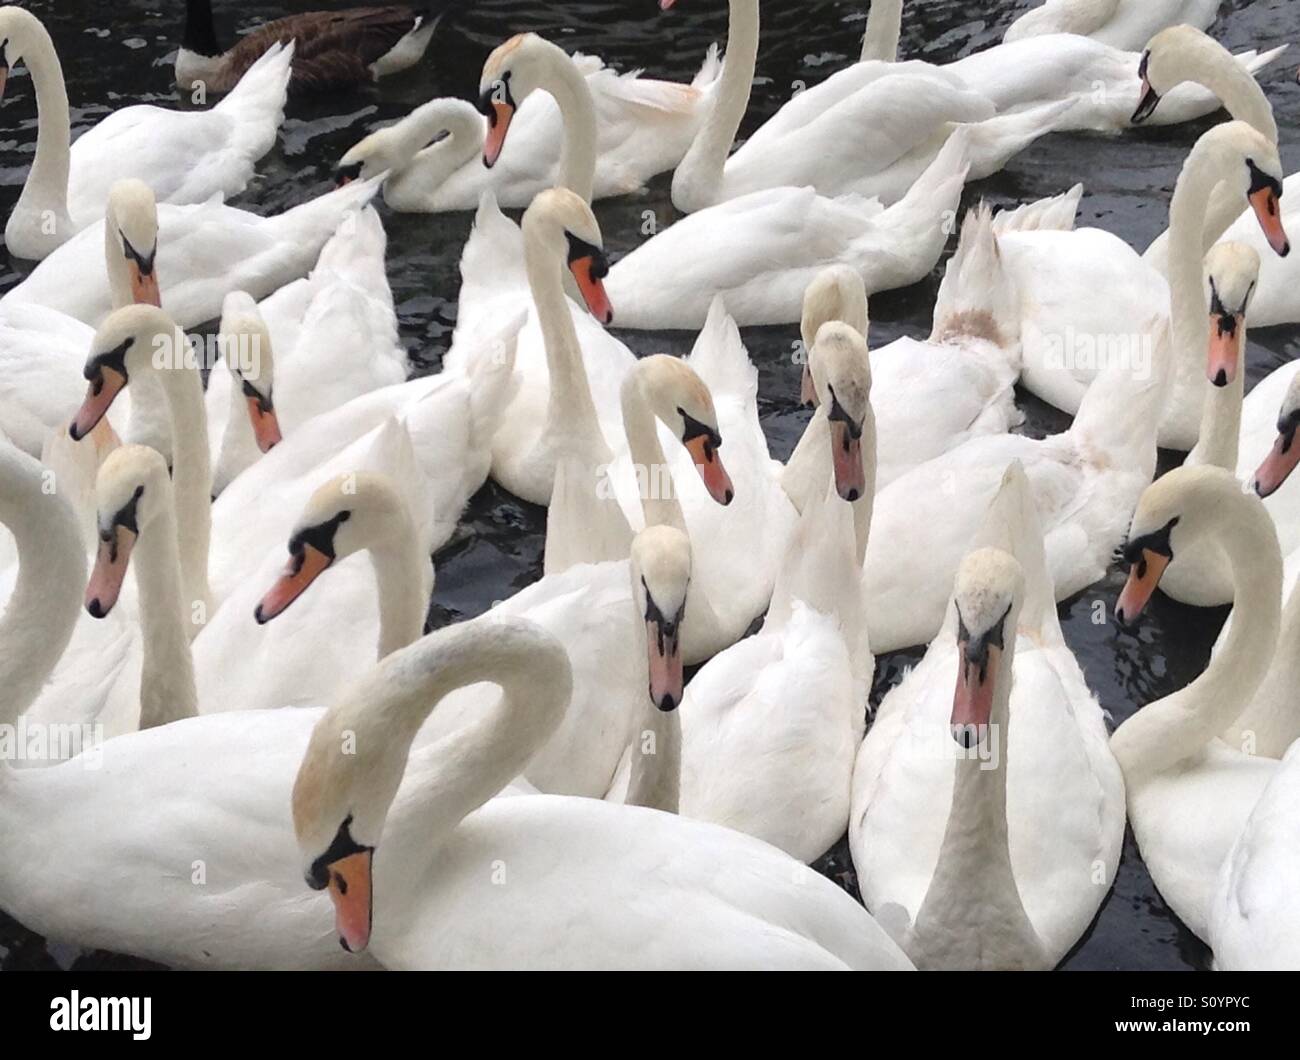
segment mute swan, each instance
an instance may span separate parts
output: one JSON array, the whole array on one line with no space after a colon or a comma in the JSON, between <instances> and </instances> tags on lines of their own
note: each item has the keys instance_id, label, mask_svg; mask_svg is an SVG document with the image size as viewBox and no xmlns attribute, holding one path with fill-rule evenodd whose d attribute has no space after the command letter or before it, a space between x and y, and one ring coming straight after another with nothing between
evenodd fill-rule
<instances>
[{"instance_id":1,"label":"mute swan","mask_svg":"<svg viewBox=\"0 0 1300 1060\"><path fill-rule=\"evenodd\" d=\"M20 7L0 7L0 36L4 41L2 64L5 74L21 59L31 71L39 119L36 152L26 183L5 228L5 244L12 255L42 260L77 233L103 218L109 191L115 182L132 176L146 181L162 203L201 203L215 196L231 196L245 190L257 161L273 147L283 113L293 48L276 48L253 65L227 98L208 111L174 111L146 105L129 106L111 113L70 146L70 111L61 66L49 34L38 18Z\"/></svg>"},{"instance_id":2,"label":"mute swan","mask_svg":"<svg viewBox=\"0 0 1300 1060\"><path fill-rule=\"evenodd\" d=\"M485 64L485 84L499 79L504 87L498 101L488 87L480 104L487 118L467 103L454 99L434 99L393 125L371 133L342 156L336 170L339 180L364 179L389 171L383 193L388 204L399 211L432 212L475 209L487 190L505 207L526 208L537 194L552 186L567 186L591 201L640 191L651 178L675 167L687 151L714 99L720 65L714 48L691 85L642 78L636 73L619 75L594 57L568 54L535 34L524 34L502 44ZM477 160L490 140L490 168ZM501 150L507 128L515 128L508 150Z\"/></svg>"},{"instance_id":3,"label":"mute swan","mask_svg":"<svg viewBox=\"0 0 1300 1060\"><path fill-rule=\"evenodd\" d=\"M1252 78L1243 76L1222 45L1190 27L1182 26L1163 31L1150 41L1142 63L1147 92L1133 120L1140 121L1163 111L1163 96L1190 81L1205 86L1217 96L1233 118L1248 123L1274 144L1278 143L1278 128L1272 109L1261 87ZM1241 203L1231 188L1219 187L1210 203L1205 224L1205 241L1226 240L1246 243L1259 251L1264 263L1251 319L1260 327L1300 322L1300 297L1296 296L1300 278L1300 258L1279 259L1266 251L1266 239L1248 214L1242 212ZM1285 230L1300 226L1300 172L1285 178L1281 222ZM1170 234L1166 232L1153 243L1143 258L1162 273L1168 272Z\"/></svg>"},{"instance_id":4,"label":"mute swan","mask_svg":"<svg viewBox=\"0 0 1300 1060\"><path fill-rule=\"evenodd\" d=\"M1006 31L1004 40L1010 42L1045 34L1068 33L1081 35L1127 51L1138 51L1157 32L1169 26L1185 23L1205 30L1216 20L1220 6L1219 0L1046 0L1043 4L1020 16Z\"/></svg>"},{"instance_id":5,"label":"mute swan","mask_svg":"<svg viewBox=\"0 0 1300 1060\"><path fill-rule=\"evenodd\" d=\"M1007 471L983 528L958 571L944 628L921 661L885 698L857 757L849 838L864 900L921 968L958 969L1052 968L1066 955L1094 918L1117 871L1124 835L1124 784L1110 751L1102 712L1060 630L1033 497L1022 469L1014 462Z\"/></svg>"},{"instance_id":6,"label":"mute swan","mask_svg":"<svg viewBox=\"0 0 1300 1060\"><path fill-rule=\"evenodd\" d=\"M825 197L856 195L879 198L888 205L899 201L932 163L957 127L966 124L971 177L985 177L999 171L1011 157L1053 128L1072 103L1056 102L1010 117L997 117L995 103L944 69L921 63L866 62L857 64L818 85L801 91L732 154L731 149L748 105L756 66L760 33L760 0L729 0L728 47L716 103L673 177L673 201L679 210L692 213L745 195L780 188L810 186ZM868 19L901 18L901 10L873 8Z\"/></svg>"},{"instance_id":7,"label":"mute swan","mask_svg":"<svg viewBox=\"0 0 1300 1060\"><path fill-rule=\"evenodd\" d=\"M1178 468L1158 480L1142 495L1123 555L1132 568L1115 612L1122 626L1136 621L1172 559L1194 542L1210 536L1224 553L1233 573L1234 622L1204 673L1186 688L1146 706L1117 729L1110 745L1125 774L1130 819L1143 859L1164 900L1194 933L1206 940L1211 899L1225 858L1279 763L1256 749L1254 734L1237 730L1256 709L1261 687L1275 659L1281 616L1282 563L1273 524L1259 500L1243 490L1231 473L1217 467ZM1293 686L1280 699L1266 705L1269 726L1295 716Z\"/></svg>"},{"instance_id":8,"label":"mute swan","mask_svg":"<svg viewBox=\"0 0 1300 1060\"><path fill-rule=\"evenodd\" d=\"M803 862L815 860L843 835L848 818L852 762L861 739L874 661L863 637L852 507L842 498L858 496L872 497L875 428L869 402L870 380L864 340L845 324L827 323L820 329L813 352L825 404L837 412L820 454L820 492L811 499L790 541L763 628L710 660L689 683L681 709L681 782L679 812L686 817L714 822L763 839Z\"/></svg>"},{"instance_id":9,"label":"mute swan","mask_svg":"<svg viewBox=\"0 0 1300 1060\"><path fill-rule=\"evenodd\" d=\"M1048 571L1058 599L1065 600L1103 577L1127 527L1128 517L1155 472L1157 411L1165 398L1165 361L1159 349L1148 364L1114 364L1091 386L1070 429L1039 440L1012 434L976 437L899 477L876 496L862 583L865 598L871 602L867 618L871 645L879 654L929 642L942 628L955 574L1010 461L1019 460L1029 481L1045 539Z\"/></svg>"},{"instance_id":10,"label":"mute swan","mask_svg":"<svg viewBox=\"0 0 1300 1060\"><path fill-rule=\"evenodd\" d=\"M1196 443L1204 397L1203 354L1209 340L1202 296L1203 220L1214 186L1224 180L1242 203L1249 202L1276 253L1286 256L1290 244L1277 216L1282 170L1275 147L1248 125L1234 121L1211 129L1198 140L1182 169L1170 208L1173 256L1178 266L1167 285L1119 239L1090 229L1068 237L1053 233L1027 233L999 243L1007 272L1020 284L1034 284L1046 301L1027 316L1020 333L1024 363L1022 383L1032 392L1063 411L1077 411L1089 384L1107 364L1150 357L1163 340L1164 321L1152 310L1167 304L1172 340L1170 387L1160 426L1160 446L1189 449ZM1115 293L1102 309L1093 294L1099 289Z\"/></svg>"},{"instance_id":11,"label":"mute swan","mask_svg":"<svg viewBox=\"0 0 1300 1060\"><path fill-rule=\"evenodd\" d=\"M415 66L423 57L440 21L457 0L427 0L419 7L400 5L298 13L256 26L228 49L222 49L217 41L210 0L187 0L184 37L174 63L176 85L187 90L202 85L211 92L225 93L269 50L292 43L297 49L288 88L295 93L335 91L370 82Z\"/></svg>"},{"instance_id":12,"label":"mute swan","mask_svg":"<svg viewBox=\"0 0 1300 1060\"><path fill-rule=\"evenodd\" d=\"M214 494L219 494L234 477L257 461L266 441L251 428L244 404L255 397L269 405L274 388L274 407L280 428L290 433L315 415L330 411L360 395L406 380L409 370L408 356L398 337L397 320L385 270L385 234L377 213L369 207L344 222L325 246L311 275L277 291L258 306L245 292L232 292L223 303L220 347L227 353L225 369L211 372L205 399L210 424L227 417L224 434L213 438ZM253 361L254 374L265 386L252 383L243 361Z\"/></svg>"},{"instance_id":13,"label":"mute swan","mask_svg":"<svg viewBox=\"0 0 1300 1060\"><path fill-rule=\"evenodd\" d=\"M1297 858L1300 843L1300 744L1289 752L1262 793L1225 863L1210 911L1208 943L1213 947L1216 969L1228 971L1257 970L1293 971L1300 966L1300 924L1297 920L1293 884L1300 874Z\"/></svg>"},{"instance_id":14,"label":"mute swan","mask_svg":"<svg viewBox=\"0 0 1300 1060\"><path fill-rule=\"evenodd\" d=\"M840 889L766 845L732 831L637 807L551 796L488 801L520 770L564 716L573 679L561 642L529 622L486 618L428 636L381 663L369 679L349 689L317 725L294 785L293 813L302 867L310 887L332 894L340 939L349 951L371 950L389 967L707 968L836 967L906 968L908 963L875 922ZM414 731L449 691L487 680L503 689L500 701L431 753L428 765L407 770ZM421 780L418 812L389 820L389 808L406 772ZM483 888L481 874L487 848L504 858L517 886ZM356 755L340 756L335 739L344 729L357 732ZM587 853L581 860L566 856L576 841ZM719 858L733 870L718 874ZM542 925L563 922L559 933Z\"/></svg>"},{"instance_id":15,"label":"mute swan","mask_svg":"<svg viewBox=\"0 0 1300 1060\"><path fill-rule=\"evenodd\" d=\"M323 246L345 218L366 205L378 190L377 180L335 190L269 218L224 205L217 196L197 205L157 204L147 240L132 238L132 247L143 256L145 246L156 246L156 257L144 258L144 264L155 264L162 287L162 304L181 327L192 327L219 316L225 294L240 289L259 299L310 272ZM0 304L35 303L57 310L96 327L115 305L114 291L104 273L104 255L124 252L114 232L102 220L88 226L42 261L25 279L6 294Z\"/></svg>"},{"instance_id":16,"label":"mute swan","mask_svg":"<svg viewBox=\"0 0 1300 1060\"><path fill-rule=\"evenodd\" d=\"M1287 387L1275 426L1276 438L1268 455L1249 479L1257 493L1265 499L1274 497L1300 463L1300 448L1295 445L1296 433L1300 425L1300 365L1288 372L1289 364L1270 374L1252 393L1252 397L1263 386L1272 391L1286 381ZM1264 447L1256 443L1269 432L1270 426L1266 419L1268 404L1261 401L1259 408L1249 410L1255 414L1243 428L1243 437L1249 437L1251 442L1242 446L1241 460L1248 464L1252 454ZM1288 530L1292 524L1288 521Z\"/></svg>"}]
</instances>

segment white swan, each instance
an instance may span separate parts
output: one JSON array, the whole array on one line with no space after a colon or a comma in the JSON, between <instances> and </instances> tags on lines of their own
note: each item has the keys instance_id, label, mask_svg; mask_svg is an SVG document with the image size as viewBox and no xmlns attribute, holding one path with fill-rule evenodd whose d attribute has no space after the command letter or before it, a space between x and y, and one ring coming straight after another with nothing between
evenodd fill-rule
<instances>
[{"instance_id":1,"label":"white swan","mask_svg":"<svg viewBox=\"0 0 1300 1060\"><path fill-rule=\"evenodd\" d=\"M1117 872L1124 834L1124 783L1108 746L1103 714L1060 630L1033 497L1022 469L1013 463L969 555L961 563L943 630L918 666L886 697L859 752L854 773L850 844L864 900L919 967L954 969L1052 968L1062 959L1091 923Z\"/></svg>"},{"instance_id":2,"label":"white swan","mask_svg":"<svg viewBox=\"0 0 1300 1060\"><path fill-rule=\"evenodd\" d=\"M1241 726L1296 727L1293 687L1267 704L1258 695L1275 659L1281 616L1282 563L1272 522L1258 499L1243 491L1232 474L1220 468L1201 466L1174 470L1149 487L1138 506L1124 551L1132 571L1116 608L1116 620L1129 625L1141 613L1171 560L1192 543L1211 535L1231 566L1234 585L1234 622L1206 671L1189 686L1143 708L1117 728L1110 744L1125 774L1130 821L1144 861L1162 897L1189 929L1205 940L1211 901L1223 863L1278 764ZM1294 638L1286 648L1294 654Z\"/></svg>"},{"instance_id":3,"label":"white swan","mask_svg":"<svg viewBox=\"0 0 1300 1060\"><path fill-rule=\"evenodd\" d=\"M1287 254L1290 245L1278 222L1277 207L1281 186L1281 165L1275 147L1247 124L1234 121L1211 129L1198 140L1182 169L1170 208L1173 258L1178 265L1167 284L1122 241L1093 229L1068 236L1057 233L1027 233L1001 244L1006 270L1019 283L1036 285L1043 300L1027 317L1020 334L1024 365L1021 382L1033 393L1064 411L1077 411L1089 385L1107 364L1149 358L1172 337L1170 387L1160 425L1160 446L1190 449L1197 440L1204 397L1204 353L1209 339L1202 295L1203 228L1206 209L1215 186L1223 180L1242 204L1250 202L1276 253ZM1114 293L1103 306L1094 296L1097 289ZM1167 319L1171 326L1168 338L1162 334Z\"/></svg>"},{"instance_id":4,"label":"white swan","mask_svg":"<svg viewBox=\"0 0 1300 1060\"><path fill-rule=\"evenodd\" d=\"M157 204L149 239L132 239L132 246L149 266L156 266L162 304L181 327L191 327L218 317L225 294L240 289L259 299L309 272L324 245L346 217L363 207L378 192L378 181L354 183L267 218L222 204L218 196L196 205ZM105 251L124 253L118 234L102 220L88 226L53 252L0 301L0 306L29 302L55 309L93 326L99 325L116 304L103 264ZM151 257L145 247L157 248Z\"/></svg>"},{"instance_id":5,"label":"white swan","mask_svg":"<svg viewBox=\"0 0 1300 1060\"><path fill-rule=\"evenodd\" d=\"M219 344L224 351L225 369L211 372L205 399L210 423L217 424L226 416L226 428L219 438L213 430L213 492L218 495L235 476L256 462L270 438L259 437L244 408L247 401L256 400L274 408L280 429L290 433L313 416L329 411L362 394L405 381L409 372L408 355L399 340L395 311L385 269L386 238L378 214L369 207L345 221L326 244L312 274L277 291L258 306L245 292L232 292L224 301Z\"/></svg>"},{"instance_id":6,"label":"white swan","mask_svg":"<svg viewBox=\"0 0 1300 1060\"><path fill-rule=\"evenodd\" d=\"M929 642L942 628L955 574L1011 460L1022 462L1044 534L1048 569L1057 599L1066 599L1105 576L1115 548L1122 543L1130 514L1155 472L1157 414L1165 396L1165 362L1158 352L1149 364L1114 365L1093 384L1069 430L1040 440L1012 434L977 437L897 478L876 497L862 580L863 593L871 603L867 618L872 648L880 653Z\"/></svg>"},{"instance_id":7,"label":"white swan","mask_svg":"<svg viewBox=\"0 0 1300 1060\"><path fill-rule=\"evenodd\" d=\"M732 146L750 99L760 38L760 0L729 0L728 46L717 101L673 178L673 200L678 209L688 213L756 192L779 188L811 186L822 196L876 196L889 205L899 201L934 160L959 125L966 125L972 178L988 176L1000 170L1011 157L1053 128L1072 103L1056 101L1015 116L998 118L994 102L945 68L922 63L860 62L813 87L801 91L732 153ZM870 22L901 19L901 8L871 6L868 35L875 33Z\"/></svg>"},{"instance_id":8,"label":"white swan","mask_svg":"<svg viewBox=\"0 0 1300 1060\"><path fill-rule=\"evenodd\" d=\"M823 433L818 471L809 486L815 491L790 541L763 628L710 660L690 682L681 707L681 775L678 811L684 816L717 823L759 837L804 862L815 860L842 836L848 819L850 783L854 757L861 739L874 661L863 637L852 510L844 498L858 495L873 496L875 428L869 402L870 380L865 340L845 324L827 323L819 331L813 353L824 402L835 411L831 432Z\"/></svg>"},{"instance_id":9,"label":"white swan","mask_svg":"<svg viewBox=\"0 0 1300 1060\"><path fill-rule=\"evenodd\" d=\"M1010 42L1045 34L1069 33L1085 36L1114 47L1130 51L1140 50L1154 34L1167 27L1185 23L1206 30L1215 20L1221 5L1215 0L1046 0L1043 4L1022 15L1011 24L1004 35L1004 40Z\"/></svg>"},{"instance_id":10,"label":"white swan","mask_svg":"<svg viewBox=\"0 0 1300 1060\"><path fill-rule=\"evenodd\" d=\"M1147 90L1135 120L1163 112L1163 96L1191 81L1207 88L1217 96L1234 119L1248 123L1273 143L1278 144L1278 130L1272 109L1260 86L1252 78L1243 76L1221 44L1187 26L1165 30L1150 41L1142 63ZM1266 250L1269 240L1241 205L1232 188L1217 188L1209 206L1205 226L1206 241L1227 240L1246 243L1260 252L1263 264L1252 317L1257 327L1300 322L1300 257L1279 258ZM1284 230L1300 227L1300 173L1293 173L1282 182L1279 221ZM1168 273L1170 233L1164 233L1148 248L1144 259L1161 272Z\"/></svg>"},{"instance_id":11,"label":"white swan","mask_svg":"<svg viewBox=\"0 0 1300 1060\"><path fill-rule=\"evenodd\" d=\"M12 255L41 260L77 233L103 218L109 191L116 181L131 177L142 179L154 190L160 202L182 204L203 202L215 196L232 196L244 190L252 176L256 162L273 147L282 118L294 48L275 48L260 59L226 98L208 111L174 111L146 105L131 106L113 112L70 145L70 114L62 70L50 36L38 18L20 7L0 7L0 30L5 74L21 59L31 71L39 118L36 151L28 178L5 228L5 244Z\"/></svg>"},{"instance_id":12,"label":"white swan","mask_svg":"<svg viewBox=\"0 0 1300 1060\"><path fill-rule=\"evenodd\" d=\"M1210 910L1208 941L1214 952L1215 968L1228 971L1255 970L1293 971L1300 966L1300 922L1296 915L1293 886L1300 873L1297 856L1300 846L1300 744L1288 753L1261 795L1226 860Z\"/></svg>"},{"instance_id":13,"label":"white swan","mask_svg":"<svg viewBox=\"0 0 1300 1060\"><path fill-rule=\"evenodd\" d=\"M383 661L368 680L353 687L317 725L294 786L293 813L301 863L311 887L331 892L340 939L350 951L370 950L389 967L705 968L840 967L906 968L909 964L874 921L837 887L764 844L724 829L647 809L550 796L488 801L522 768L563 717L571 687L570 665L560 642L531 623L488 618L433 635ZM484 680L502 688L499 700L417 766L406 763L415 731L448 692ZM499 851L516 886L483 888L481 879L485 849ZM390 819L389 808L407 773L423 794ZM357 755L339 755L337 739L344 729L357 732ZM567 925L560 934L542 927L555 916ZM567 856L577 842L587 852L581 860ZM720 857L732 871L716 872Z\"/></svg>"},{"instance_id":14,"label":"white swan","mask_svg":"<svg viewBox=\"0 0 1300 1060\"><path fill-rule=\"evenodd\" d=\"M385 202L401 212L434 212L475 209L484 192L491 191L502 206L526 208L538 193L552 186L568 186L590 200L636 193L654 176L673 169L685 154L713 103L720 67L714 48L691 85L641 78L638 73L619 75L593 56L572 56L533 33L511 38L493 53L484 69L485 82L500 81L501 90L486 89L478 110L457 99L434 99L396 123L371 133L342 156L335 170L340 180L365 179L389 171L384 187ZM593 121L595 134L587 141L572 126L575 120ZM503 149L507 128L514 128L508 149ZM486 145L490 168L478 161ZM509 79L498 65L509 61ZM581 81L587 91L574 91Z\"/></svg>"}]
</instances>

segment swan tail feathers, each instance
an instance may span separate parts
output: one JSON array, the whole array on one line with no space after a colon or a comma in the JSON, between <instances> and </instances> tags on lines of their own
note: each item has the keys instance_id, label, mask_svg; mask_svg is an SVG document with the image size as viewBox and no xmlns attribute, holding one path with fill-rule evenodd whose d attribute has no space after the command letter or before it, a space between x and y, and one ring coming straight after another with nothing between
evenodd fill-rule
<instances>
[{"instance_id":1,"label":"swan tail feathers","mask_svg":"<svg viewBox=\"0 0 1300 1060\"><path fill-rule=\"evenodd\" d=\"M1014 295L1003 267L992 210L987 203L982 202L968 211L963 221L957 249L947 265L936 301L931 341L942 342L957 336L975 336L1003 346L1015 332L1012 306L1002 304Z\"/></svg>"},{"instance_id":2,"label":"swan tail feathers","mask_svg":"<svg viewBox=\"0 0 1300 1060\"><path fill-rule=\"evenodd\" d=\"M286 46L277 42L252 65L229 93L214 106L214 111L232 118L235 128L232 149L252 161L260 159L274 146L280 127L283 123L295 46L292 41Z\"/></svg>"},{"instance_id":3,"label":"swan tail feathers","mask_svg":"<svg viewBox=\"0 0 1300 1060\"><path fill-rule=\"evenodd\" d=\"M273 234L273 242L286 242L300 252L314 244L313 260L319 256L319 250L335 233L344 219L368 205L380 190L383 175L362 181L357 181L335 189L300 204L280 214L266 219L263 223Z\"/></svg>"},{"instance_id":4,"label":"swan tail feathers","mask_svg":"<svg viewBox=\"0 0 1300 1060\"><path fill-rule=\"evenodd\" d=\"M1043 530L1029 481L1021 461L1015 460L1008 465L997 493L991 503L977 539L978 546L1001 549L1015 557L1024 571L1026 582L1025 601L1021 613L1020 626L1038 631L1055 620L1055 592L1047 564Z\"/></svg>"},{"instance_id":5,"label":"swan tail feathers","mask_svg":"<svg viewBox=\"0 0 1300 1060\"><path fill-rule=\"evenodd\" d=\"M626 560L631 554L633 534L608 482L601 483L592 498L592 479L594 470L588 462L571 455L561 455L556 462L551 501L548 510L543 575L559 574L579 564ZM606 509L598 513L592 511L593 506Z\"/></svg>"},{"instance_id":6,"label":"swan tail feathers","mask_svg":"<svg viewBox=\"0 0 1300 1060\"><path fill-rule=\"evenodd\" d=\"M722 296L718 294L711 303L705 325L698 337L687 362L701 378L716 400L726 397L737 397L749 403L756 402L758 387L758 373L741 338L737 325L726 309Z\"/></svg>"},{"instance_id":7,"label":"swan tail feathers","mask_svg":"<svg viewBox=\"0 0 1300 1060\"><path fill-rule=\"evenodd\" d=\"M515 366L519 334L527 317L527 311L521 309L504 326L475 347L468 356L467 368L470 379L470 435L473 445L485 452L489 451L494 437L501 424L502 412L512 401L516 384Z\"/></svg>"},{"instance_id":8,"label":"swan tail feathers","mask_svg":"<svg viewBox=\"0 0 1300 1060\"><path fill-rule=\"evenodd\" d=\"M725 65L718 44L713 42L708 48L702 65L692 82L691 86L698 91L704 91L715 85L720 79Z\"/></svg>"},{"instance_id":9,"label":"swan tail feathers","mask_svg":"<svg viewBox=\"0 0 1300 1060\"><path fill-rule=\"evenodd\" d=\"M594 80L604 94L627 104L641 107L671 115L692 115L701 103L702 91L694 83L686 84L678 82L643 78L638 70L620 75L600 75Z\"/></svg>"},{"instance_id":10,"label":"swan tail feathers","mask_svg":"<svg viewBox=\"0 0 1300 1060\"><path fill-rule=\"evenodd\" d=\"M1275 48L1262 52L1253 49L1236 54L1234 58L1248 73L1255 74L1265 69L1289 49L1290 44L1283 44Z\"/></svg>"},{"instance_id":11,"label":"swan tail feathers","mask_svg":"<svg viewBox=\"0 0 1300 1060\"><path fill-rule=\"evenodd\" d=\"M993 219L993 230L998 236L1011 232L1044 231L1072 231L1076 227L1078 208L1085 188L1080 182L1064 193L997 213Z\"/></svg>"},{"instance_id":12,"label":"swan tail feathers","mask_svg":"<svg viewBox=\"0 0 1300 1060\"><path fill-rule=\"evenodd\" d=\"M999 172L1011 159L1043 136L1062 127L1068 113L1076 104L1075 100L1067 99L1034 106L1013 114L998 116L962 126L971 133L971 179L981 179Z\"/></svg>"}]
</instances>

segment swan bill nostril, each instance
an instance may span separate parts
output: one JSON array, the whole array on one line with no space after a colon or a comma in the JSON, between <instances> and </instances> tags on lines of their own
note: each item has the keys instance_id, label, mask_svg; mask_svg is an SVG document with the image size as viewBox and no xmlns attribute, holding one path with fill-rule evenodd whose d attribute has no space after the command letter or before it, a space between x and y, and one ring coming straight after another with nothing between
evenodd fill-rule
<instances>
[{"instance_id":1,"label":"swan bill nostril","mask_svg":"<svg viewBox=\"0 0 1300 1060\"><path fill-rule=\"evenodd\" d=\"M99 599L95 597L87 605L87 610L90 615L97 619L102 619L106 614Z\"/></svg>"},{"instance_id":2,"label":"swan bill nostril","mask_svg":"<svg viewBox=\"0 0 1300 1060\"><path fill-rule=\"evenodd\" d=\"M1225 369L1220 368L1214 377L1213 382L1215 386L1221 388L1227 386L1229 381L1227 373Z\"/></svg>"}]
</instances>

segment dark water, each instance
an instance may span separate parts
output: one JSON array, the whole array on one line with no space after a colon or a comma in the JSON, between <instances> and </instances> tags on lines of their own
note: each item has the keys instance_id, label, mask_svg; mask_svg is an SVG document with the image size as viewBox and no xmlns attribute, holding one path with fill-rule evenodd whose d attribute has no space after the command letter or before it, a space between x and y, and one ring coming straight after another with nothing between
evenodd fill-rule
<instances>
[{"instance_id":1,"label":"dark water","mask_svg":"<svg viewBox=\"0 0 1300 1060\"><path fill-rule=\"evenodd\" d=\"M725 0L681 0L673 13L660 15L655 0L481 0L442 30L422 68L355 94L291 103L280 144L259 166L260 176L237 204L260 213L276 212L327 189L332 162L373 126L394 119L436 95L473 96L485 53L507 36L527 29L545 33L567 48L598 54L618 68L644 67L653 76L690 81L709 43L726 37ZM966 206L981 198L1008 205L1056 194L1081 179L1088 185L1079 223L1107 228L1142 249L1166 226L1168 200L1187 149L1213 121L1107 137L1085 134L1050 136L1013 161L1005 172L967 188ZM156 0L35 0L27 5L47 23L62 58L77 132L119 107L141 102L177 105L170 60L182 30L179 0L160 15ZM1204 666L1225 612L1200 612L1159 598L1135 634L1091 622L1095 600L1111 607L1124 578L1117 569L1106 581L1060 607L1066 634L1103 705L1117 723L1145 704L1193 680ZM544 514L489 486L473 502L456 537L438 558L438 587L429 618L436 625L475 615L540 576ZM389 271L405 343L422 371L436 371L455 325L459 254L471 226L468 216L389 215ZM794 81L817 82L857 57L867 0L766 0L759 74L745 129L764 121L787 99ZM1071 969L1192 969L1208 967L1209 951L1167 910L1129 840L1114 888L1091 930L1064 964ZM905 13L902 54L946 63L990 44L1031 0L911 0ZM775 456L787 457L807 418L796 406L798 372L789 355L796 328L747 329L744 338L761 374L761 413ZM0 118L0 217L15 203L34 147L36 122L29 80L21 67L12 77ZM1296 0L1228 0L1212 32L1233 50L1300 39ZM141 962L44 943L0 912L0 968L124 968ZM925 284L872 299L872 345L927 334L941 267ZM596 204L607 246L619 253L639 243L642 210L655 210L662 224L674 217L665 176L641 199ZM1287 173L1300 169L1300 88L1293 82L1300 49L1264 77L1281 129ZM219 2L218 28L222 35L292 11L351 6L348 0ZM1300 328L1251 332L1250 381L1300 354ZM638 353L688 351L692 336L632 332L619 335ZM1022 395L1030 432L1040 435L1064 428L1061 415ZM902 653L879 660L875 701L920 654ZM850 891L856 883L844 842L818 866ZM0 266L0 291L17 282L21 268L7 259Z\"/></svg>"}]
</instances>

